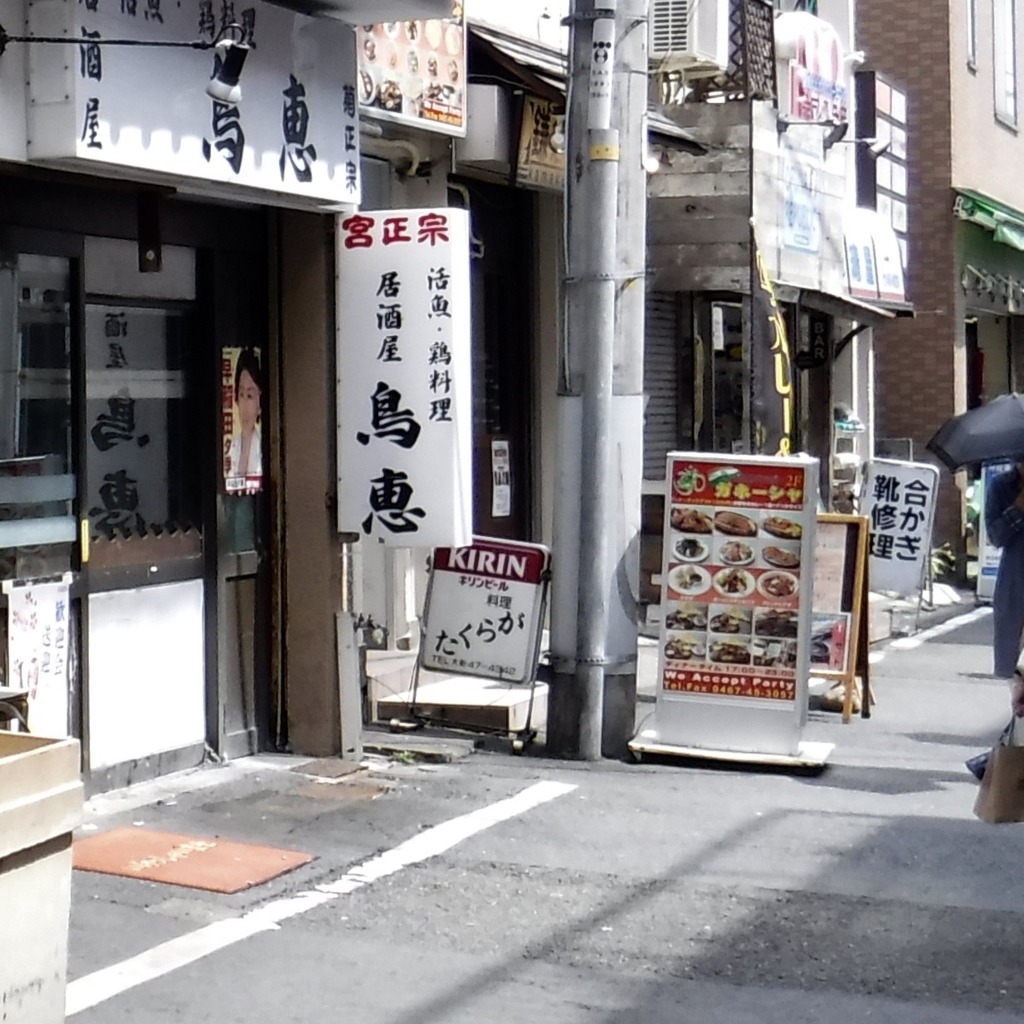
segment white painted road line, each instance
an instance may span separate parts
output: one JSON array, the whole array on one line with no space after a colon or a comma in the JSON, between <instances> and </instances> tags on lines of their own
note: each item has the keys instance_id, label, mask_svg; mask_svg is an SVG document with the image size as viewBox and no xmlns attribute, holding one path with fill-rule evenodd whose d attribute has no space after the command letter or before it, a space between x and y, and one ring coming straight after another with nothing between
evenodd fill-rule
<instances>
[{"instance_id":1,"label":"white painted road line","mask_svg":"<svg viewBox=\"0 0 1024 1024\"><path fill-rule=\"evenodd\" d=\"M892 642L889 647L895 650L908 650L917 648L923 644L984 618L992 613L991 607L979 607L971 612L955 617L915 635L898 639Z\"/></svg>"},{"instance_id":2,"label":"white painted road line","mask_svg":"<svg viewBox=\"0 0 1024 1024\"><path fill-rule=\"evenodd\" d=\"M154 947L138 955L70 982L67 987L66 1016L70 1017L142 984L155 979L259 933L278 929L282 921L297 916L407 867L443 853L467 838L575 790L576 785L545 781L536 784L512 797L437 825L356 867L335 881L292 896L273 901L238 918L219 921Z\"/></svg>"}]
</instances>

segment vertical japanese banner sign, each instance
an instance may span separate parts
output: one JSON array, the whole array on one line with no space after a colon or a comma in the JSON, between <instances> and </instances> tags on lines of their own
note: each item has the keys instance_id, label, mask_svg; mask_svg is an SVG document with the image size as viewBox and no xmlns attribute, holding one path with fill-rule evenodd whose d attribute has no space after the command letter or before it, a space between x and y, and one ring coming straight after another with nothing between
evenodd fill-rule
<instances>
[{"instance_id":1,"label":"vertical japanese banner sign","mask_svg":"<svg viewBox=\"0 0 1024 1024\"><path fill-rule=\"evenodd\" d=\"M264 388L264 380L260 348L223 347L221 363L222 451L224 488L228 494L255 494L262 490L261 400Z\"/></svg>"},{"instance_id":2,"label":"vertical japanese banner sign","mask_svg":"<svg viewBox=\"0 0 1024 1024\"><path fill-rule=\"evenodd\" d=\"M751 412L752 450L755 454L786 455L791 453L794 406L790 349L785 325L766 266L754 241L752 245L753 257L751 283L752 304L751 315Z\"/></svg>"},{"instance_id":3,"label":"vertical japanese banner sign","mask_svg":"<svg viewBox=\"0 0 1024 1024\"><path fill-rule=\"evenodd\" d=\"M29 723L32 732L49 737L63 738L68 735L69 702L68 657L70 639L69 622L69 575L59 582L21 585L5 580L4 590L8 597L8 660L10 671L9 685L29 692Z\"/></svg>"},{"instance_id":4,"label":"vertical japanese banner sign","mask_svg":"<svg viewBox=\"0 0 1024 1024\"><path fill-rule=\"evenodd\" d=\"M338 221L337 395L339 528L396 547L458 547L470 544L472 517L469 224L467 211L447 208L362 212Z\"/></svg>"},{"instance_id":5,"label":"vertical japanese banner sign","mask_svg":"<svg viewBox=\"0 0 1024 1024\"><path fill-rule=\"evenodd\" d=\"M931 554L931 540L938 485L938 469L932 465L891 460L873 460L866 468L861 512L870 519L869 578L871 589L901 596L912 596L920 593Z\"/></svg>"}]
</instances>

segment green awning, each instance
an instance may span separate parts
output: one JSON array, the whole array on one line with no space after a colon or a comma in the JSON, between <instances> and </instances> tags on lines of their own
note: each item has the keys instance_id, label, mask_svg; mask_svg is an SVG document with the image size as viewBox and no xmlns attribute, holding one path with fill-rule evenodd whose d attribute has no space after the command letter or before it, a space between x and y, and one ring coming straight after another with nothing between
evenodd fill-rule
<instances>
[{"instance_id":1,"label":"green awning","mask_svg":"<svg viewBox=\"0 0 1024 1024\"><path fill-rule=\"evenodd\" d=\"M1020 251L1024 251L1024 213L980 193L958 188L954 205L954 211L961 219L978 225L992 232L995 241L1009 246Z\"/></svg>"}]
</instances>

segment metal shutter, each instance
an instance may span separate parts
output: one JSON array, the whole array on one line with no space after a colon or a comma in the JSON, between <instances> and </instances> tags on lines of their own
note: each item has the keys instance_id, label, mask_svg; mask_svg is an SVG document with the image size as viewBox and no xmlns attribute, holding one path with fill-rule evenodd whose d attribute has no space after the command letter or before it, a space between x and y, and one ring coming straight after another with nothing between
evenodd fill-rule
<instances>
[{"instance_id":1,"label":"metal shutter","mask_svg":"<svg viewBox=\"0 0 1024 1024\"><path fill-rule=\"evenodd\" d=\"M676 448L679 443L679 411L678 406L679 376L677 295L670 292L647 292L644 355L644 391L646 400L644 435L644 478L652 480L664 479L667 452Z\"/></svg>"}]
</instances>

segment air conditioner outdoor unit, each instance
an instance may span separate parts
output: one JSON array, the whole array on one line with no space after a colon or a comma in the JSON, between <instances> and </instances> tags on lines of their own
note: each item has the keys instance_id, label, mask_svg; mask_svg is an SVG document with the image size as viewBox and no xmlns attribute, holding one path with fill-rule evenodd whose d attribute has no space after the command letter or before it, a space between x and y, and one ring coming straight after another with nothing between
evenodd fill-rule
<instances>
[{"instance_id":1,"label":"air conditioner outdoor unit","mask_svg":"<svg viewBox=\"0 0 1024 1024\"><path fill-rule=\"evenodd\" d=\"M649 27L649 54L651 63L661 72L682 71L691 76L708 76L721 73L727 68L729 59L729 0L651 0Z\"/></svg>"}]
</instances>

